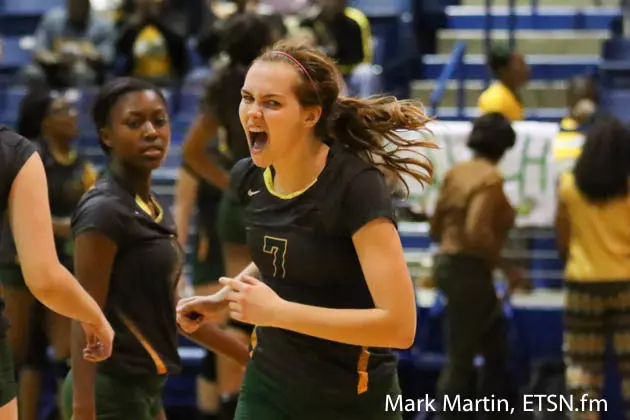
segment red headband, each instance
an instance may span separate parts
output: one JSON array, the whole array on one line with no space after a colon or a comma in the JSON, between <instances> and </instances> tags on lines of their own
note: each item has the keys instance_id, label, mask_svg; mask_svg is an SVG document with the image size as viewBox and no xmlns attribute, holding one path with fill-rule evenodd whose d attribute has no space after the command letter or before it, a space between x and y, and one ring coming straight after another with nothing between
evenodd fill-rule
<instances>
[{"instance_id":1,"label":"red headband","mask_svg":"<svg viewBox=\"0 0 630 420\"><path fill-rule=\"evenodd\" d=\"M288 59L300 69L308 79L317 97L318 102L321 107L322 104L321 99L317 88L315 83L311 76L305 67L294 57L290 54L282 51L272 51L272 54L280 55Z\"/></svg>"}]
</instances>

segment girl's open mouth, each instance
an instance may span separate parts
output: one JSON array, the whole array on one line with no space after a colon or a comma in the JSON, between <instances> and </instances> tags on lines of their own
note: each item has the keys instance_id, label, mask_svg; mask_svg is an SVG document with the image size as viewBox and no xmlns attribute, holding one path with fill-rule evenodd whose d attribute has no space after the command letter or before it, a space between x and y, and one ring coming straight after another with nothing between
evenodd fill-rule
<instances>
[{"instance_id":1,"label":"girl's open mouth","mask_svg":"<svg viewBox=\"0 0 630 420\"><path fill-rule=\"evenodd\" d=\"M255 131L250 130L248 133L250 143L250 147L253 152L259 152L263 150L266 145L268 141L268 134L264 131L255 130Z\"/></svg>"}]
</instances>

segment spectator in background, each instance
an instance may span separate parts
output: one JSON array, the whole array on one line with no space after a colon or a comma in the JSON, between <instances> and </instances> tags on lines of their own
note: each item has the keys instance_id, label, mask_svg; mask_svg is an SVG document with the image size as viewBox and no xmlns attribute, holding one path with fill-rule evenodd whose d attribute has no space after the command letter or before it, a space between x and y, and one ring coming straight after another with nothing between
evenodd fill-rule
<instances>
[{"instance_id":1,"label":"spectator in background","mask_svg":"<svg viewBox=\"0 0 630 420\"><path fill-rule=\"evenodd\" d=\"M101 83L104 78L105 68L112 62L114 50L115 34L113 27L109 22L96 15L91 9L90 0L67 0L67 8L54 8L44 15L35 33L34 62L23 70L20 74L20 82L34 88L40 88L47 87L56 88L88 86Z\"/></svg>"},{"instance_id":2,"label":"spectator in background","mask_svg":"<svg viewBox=\"0 0 630 420\"><path fill-rule=\"evenodd\" d=\"M169 86L183 80L188 70L188 58L185 38L169 26L167 14L162 11L164 4L161 0L134 0L135 10L125 18L116 47L117 67L117 73L121 76L132 76L144 79L158 85Z\"/></svg>"},{"instance_id":3,"label":"spectator in background","mask_svg":"<svg viewBox=\"0 0 630 420\"><path fill-rule=\"evenodd\" d=\"M378 93L380 89L378 76L371 64L373 57L373 43L370 24L366 16L361 11L347 6L347 0L316 0L316 6L308 11L300 23L300 27L308 29L311 35L301 34L309 42L316 45L335 61L348 86L351 95L365 97Z\"/></svg>"},{"instance_id":4,"label":"spectator in background","mask_svg":"<svg viewBox=\"0 0 630 420\"><path fill-rule=\"evenodd\" d=\"M589 399L601 398L603 384L606 342L609 334L616 354L625 408L625 419L630 417L630 323L630 205L630 132L617 120L602 117L589 129L584 146L573 171L561 175L558 196L558 204L555 225L559 252L566 261L565 274L566 283L564 344L567 388L574 396L588 394ZM581 418L598 419L598 413L581 413Z\"/></svg>"},{"instance_id":5,"label":"spectator in background","mask_svg":"<svg viewBox=\"0 0 630 420\"><path fill-rule=\"evenodd\" d=\"M597 109L597 95L595 82L592 78L581 76L571 78L567 91L567 95L568 115L561 120L560 125L560 131L554 140L553 144L555 173L557 178L561 173L572 169L582 150L582 147L585 139L586 131L596 117Z\"/></svg>"},{"instance_id":6,"label":"spectator in background","mask_svg":"<svg viewBox=\"0 0 630 420\"><path fill-rule=\"evenodd\" d=\"M234 0L234 9L229 11L227 16L225 16L226 10L218 11L215 4L213 15L217 18L203 32L198 40L197 49L200 55L206 60L211 60L218 57L220 53L225 53L221 45L224 33L230 25L230 21L233 17L247 13L257 15L264 21L271 31L271 44L275 43L287 35L287 28L285 24L283 16L270 6L260 0Z\"/></svg>"},{"instance_id":7,"label":"spectator in background","mask_svg":"<svg viewBox=\"0 0 630 420\"><path fill-rule=\"evenodd\" d=\"M515 222L515 213L503 190L503 178L497 167L505 152L515 144L516 135L508 119L497 113L491 113L476 119L467 144L475 156L469 161L457 164L446 174L430 224L431 237L439 244L439 251L434 264L434 276L437 286L447 298L446 315L446 335L447 361L438 383L438 392L440 396L472 398L474 391L470 386L474 367L473 362L475 356L481 352L484 357L481 384L482 396L506 397L507 373L507 328L493 282L493 271L500 266L505 272L512 289L522 284L523 278L517 270L502 261L500 253L508 234ZM440 418L449 420L454 413L443 412Z\"/></svg>"},{"instance_id":8,"label":"spectator in background","mask_svg":"<svg viewBox=\"0 0 630 420\"><path fill-rule=\"evenodd\" d=\"M478 105L481 115L496 112L500 113L512 121L519 121L525 119L525 111L519 89L523 88L529 79L529 68L522 54L511 51L507 45L503 44L495 44L492 48L487 59L488 64L496 80L479 98Z\"/></svg>"}]
</instances>

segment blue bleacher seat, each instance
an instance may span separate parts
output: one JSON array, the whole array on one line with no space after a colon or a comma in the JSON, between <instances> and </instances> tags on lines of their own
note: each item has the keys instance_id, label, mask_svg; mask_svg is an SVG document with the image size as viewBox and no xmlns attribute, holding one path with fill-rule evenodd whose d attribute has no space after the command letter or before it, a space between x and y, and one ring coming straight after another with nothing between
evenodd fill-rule
<instances>
[{"instance_id":1,"label":"blue bleacher seat","mask_svg":"<svg viewBox=\"0 0 630 420\"><path fill-rule=\"evenodd\" d=\"M27 12L38 12L43 13L55 7L66 5L66 0L3 0L0 5L4 13Z\"/></svg>"},{"instance_id":2,"label":"blue bleacher seat","mask_svg":"<svg viewBox=\"0 0 630 420\"><path fill-rule=\"evenodd\" d=\"M350 0L349 5L360 10L369 17L398 16L411 11L411 0L390 0L386 1L380 0Z\"/></svg>"},{"instance_id":3,"label":"blue bleacher seat","mask_svg":"<svg viewBox=\"0 0 630 420\"><path fill-rule=\"evenodd\" d=\"M10 87L0 94L0 122L8 125L13 126L17 120L20 103L26 93L26 89L23 87Z\"/></svg>"},{"instance_id":4,"label":"blue bleacher seat","mask_svg":"<svg viewBox=\"0 0 630 420\"><path fill-rule=\"evenodd\" d=\"M606 90L601 93L601 107L603 111L621 120L626 123L630 123L630 114L628 111L628 104L630 104L630 89L619 89L617 90Z\"/></svg>"},{"instance_id":5,"label":"blue bleacher seat","mask_svg":"<svg viewBox=\"0 0 630 420\"><path fill-rule=\"evenodd\" d=\"M18 12L12 13L4 12L0 12L0 36L12 37L32 35L34 33L41 18L42 14L38 12Z\"/></svg>"},{"instance_id":6,"label":"blue bleacher seat","mask_svg":"<svg viewBox=\"0 0 630 420\"><path fill-rule=\"evenodd\" d=\"M630 38L613 38L608 40L603 44L602 49L602 56L604 60L630 60Z\"/></svg>"},{"instance_id":7,"label":"blue bleacher seat","mask_svg":"<svg viewBox=\"0 0 630 420\"><path fill-rule=\"evenodd\" d=\"M608 30L612 22L620 13L619 8L615 7L587 8L568 7L547 7L534 13L530 7L517 7L514 23L514 27L519 30L528 30L532 29L543 30ZM446 9L449 29L481 30L485 29L485 6L469 6L467 7L454 7ZM509 11L507 7L496 7L492 17L492 28L507 30L510 26Z\"/></svg>"},{"instance_id":8,"label":"blue bleacher seat","mask_svg":"<svg viewBox=\"0 0 630 420\"><path fill-rule=\"evenodd\" d=\"M7 73L13 73L21 67L27 64L31 61L31 53L20 45L20 37L9 37L3 39L2 42L3 53L0 58L0 72Z\"/></svg>"}]
</instances>

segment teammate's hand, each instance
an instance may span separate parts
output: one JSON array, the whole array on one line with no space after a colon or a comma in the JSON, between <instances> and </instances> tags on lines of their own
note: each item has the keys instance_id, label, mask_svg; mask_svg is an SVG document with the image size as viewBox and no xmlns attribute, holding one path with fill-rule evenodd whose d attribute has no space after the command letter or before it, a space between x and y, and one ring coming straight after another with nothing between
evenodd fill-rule
<instances>
[{"instance_id":1,"label":"teammate's hand","mask_svg":"<svg viewBox=\"0 0 630 420\"><path fill-rule=\"evenodd\" d=\"M225 318L225 312L227 308L227 301L224 300L218 301L211 296L194 296L178 300L176 311L176 319L178 324L183 331L188 334L194 333L203 322L222 322Z\"/></svg>"},{"instance_id":2,"label":"teammate's hand","mask_svg":"<svg viewBox=\"0 0 630 420\"><path fill-rule=\"evenodd\" d=\"M282 302L282 300L271 288L256 278L249 276L242 276L234 279L228 278L220 278L220 283L230 287L232 291L226 299L229 301L230 315L233 319L243 322L259 326L273 326L276 321L276 317L277 309Z\"/></svg>"},{"instance_id":3,"label":"teammate's hand","mask_svg":"<svg viewBox=\"0 0 630 420\"><path fill-rule=\"evenodd\" d=\"M103 316L99 323L95 324L82 323L86 338L86 346L83 351L83 355L84 359L93 362L100 362L110 357L112 352L113 342L115 334L110 324L104 316Z\"/></svg>"}]
</instances>

